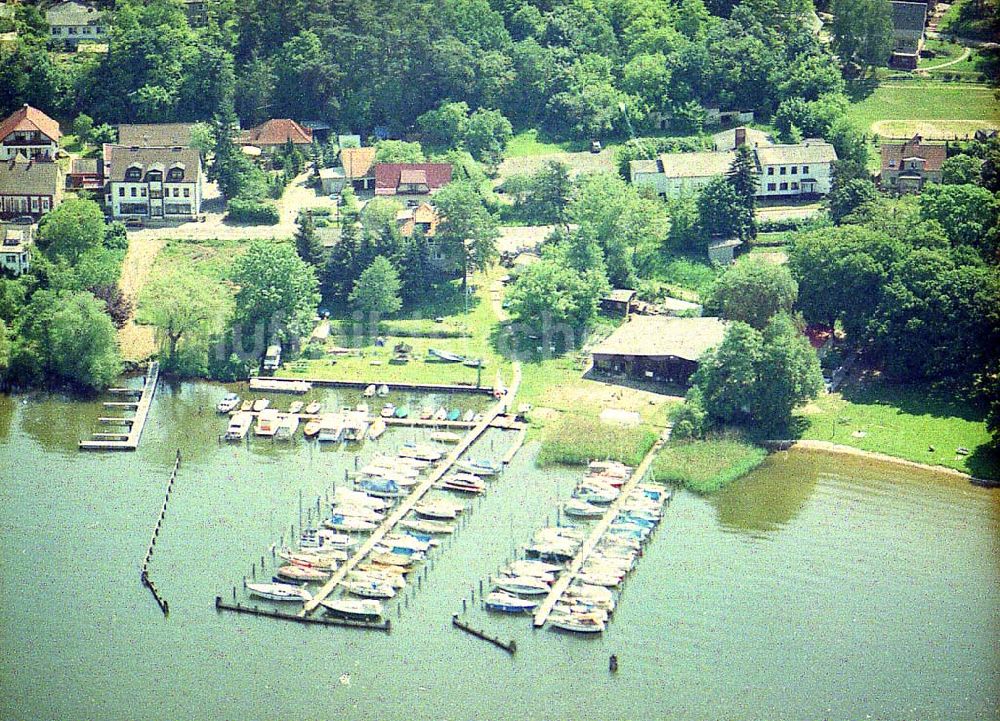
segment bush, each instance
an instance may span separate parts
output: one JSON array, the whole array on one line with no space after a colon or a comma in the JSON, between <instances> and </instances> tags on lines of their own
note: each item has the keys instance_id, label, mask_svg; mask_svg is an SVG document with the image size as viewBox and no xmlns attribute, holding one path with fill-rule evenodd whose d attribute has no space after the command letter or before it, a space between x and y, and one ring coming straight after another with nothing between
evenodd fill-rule
<instances>
[{"instance_id":1,"label":"bush","mask_svg":"<svg viewBox=\"0 0 1000 721\"><path fill-rule=\"evenodd\" d=\"M277 224L280 219L280 215L275 204L269 202L239 197L229 200L227 218L234 222L269 225Z\"/></svg>"},{"instance_id":2,"label":"bush","mask_svg":"<svg viewBox=\"0 0 1000 721\"><path fill-rule=\"evenodd\" d=\"M712 493L747 474L759 466L768 455L765 450L736 436L721 436L702 441L671 442L661 449L652 465L652 478L657 482L676 483L700 494Z\"/></svg>"},{"instance_id":3,"label":"bush","mask_svg":"<svg viewBox=\"0 0 1000 721\"><path fill-rule=\"evenodd\" d=\"M536 461L539 466L555 464L585 464L591 460L617 460L633 466L638 465L657 439L657 433L648 425L630 427L604 424L597 417L570 415L547 427L543 434L542 445Z\"/></svg>"},{"instance_id":4,"label":"bush","mask_svg":"<svg viewBox=\"0 0 1000 721\"><path fill-rule=\"evenodd\" d=\"M104 242L105 247L112 250L127 250L128 246L128 240L125 226L123 222L119 221L114 221L107 226Z\"/></svg>"}]
</instances>

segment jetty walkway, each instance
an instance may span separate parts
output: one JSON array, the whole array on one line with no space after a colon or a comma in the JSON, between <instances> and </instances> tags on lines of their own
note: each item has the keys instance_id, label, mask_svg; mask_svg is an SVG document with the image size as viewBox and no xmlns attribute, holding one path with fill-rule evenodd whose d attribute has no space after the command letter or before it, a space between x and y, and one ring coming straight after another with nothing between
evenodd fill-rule
<instances>
[{"instance_id":1,"label":"jetty walkway","mask_svg":"<svg viewBox=\"0 0 1000 721\"><path fill-rule=\"evenodd\" d=\"M118 433L93 433L91 439L79 441L80 450L136 450L139 444L159 377L159 363L154 361L149 364L142 390L116 387L108 390L113 394L133 397L139 395L138 400L118 401L105 401L103 407L134 410L134 417L103 417L98 419L101 423L127 426L129 431Z\"/></svg>"},{"instance_id":2,"label":"jetty walkway","mask_svg":"<svg viewBox=\"0 0 1000 721\"><path fill-rule=\"evenodd\" d=\"M420 391L462 393L483 393L490 394L494 393L494 387L487 385L455 384L416 383L408 382L384 383L393 391ZM359 388L363 389L370 385L381 385L377 382L356 380L341 380L292 376L258 376L257 381L303 381L317 386Z\"/></svg>"},{"instance_id":3,"label":"jetty walkway","mask_svg":"<svg viewBox=\"0 0 1000 721\"><path fill-rule=\"evenodd\" d=\"M520 375L519 368L515 368L513 382L508 394L485 412L482 421L474 426L436 468L403 499L399 505L370 535L351 557L341 565L312 599L306 602L299 616L304 618L314 612L329 595L333 593L349 572L355 568L394 527L401 520L418 504L425 494L435 486L470 447L478 439L492 426L495 419L507 412L509 402L520 383Z\"/></svg>"},{"instance_id":4,"label":"jetty walkway","mask_svg":"<svg viewBox=\"0 0 1000 721\"><path fill-rule=\"evenodd\" d=\"M565 572L561 573L544 600L534 614L534 627L540 627L545 624L553 608L575 577L586 560L617 516L622 505L626 503L632 490L641 483L649 469L657 453L666 442L661 437L653 446L623 486L619 495L594 527Z\"/></svg>"}]
</instances>

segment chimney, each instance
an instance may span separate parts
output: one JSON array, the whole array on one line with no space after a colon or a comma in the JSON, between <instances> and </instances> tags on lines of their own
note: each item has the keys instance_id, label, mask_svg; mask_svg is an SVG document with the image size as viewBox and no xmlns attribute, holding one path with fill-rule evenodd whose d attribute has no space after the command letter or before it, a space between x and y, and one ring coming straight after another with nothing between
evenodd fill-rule
<instances>
[{"instance_id":1,"label":"chimney","mask_svg":"<svg viewBox=\"0 0 1000 721\"><path fill-rule=\"evenodd\" d=\"M746 143L746 128L742 126L735 128L735 147L738 148Z\"/></svg>"}]
</instances>

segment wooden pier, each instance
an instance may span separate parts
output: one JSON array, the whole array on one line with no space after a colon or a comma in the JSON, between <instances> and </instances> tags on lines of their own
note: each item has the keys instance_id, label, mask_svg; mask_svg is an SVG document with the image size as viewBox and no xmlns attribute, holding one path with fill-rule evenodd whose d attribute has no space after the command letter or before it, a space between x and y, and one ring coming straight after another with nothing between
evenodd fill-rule
<instances>
[{"instance_id":1,"label":"wooden pier","mask_svg":"<svg viewBox=\"0 0 1000 721\"><path fill-rule=\"evenodd\" d=\"M534 614L534 627L540 627L545 624L553 608L566 590L618 514L621 507L628 499L630 492L641 483L658 451L662 448L664 441L661 437L654 445L621 489L619 496L611 505L595 526L566 570L561 573L544 600Z\"/></svg>"},{"instance_id":2,"label":"wooden pier","mask_svg":"<svg viewBox=\"0 0 1000 721\"><path fill-rule=\"evenodd\" d=\"M256 605L251 606L238 603L229 603L222 600L221 596L216 596L215 607L217 611L223 610L238 613L290 621L305 624L332 626L342 626L387 631L391 631L391 623L389 619L378 622L336 618L331 616L311 617L298 614L287 613L272 609L262 608Z\"/></svg>"},{"instance_id":3,"label":"wooden pier","mask_svg":"<svg viewBox=\"0 0 1000 721\"><path fill-rule=\"evenodd\" d=\"M506 412L509 399L505 396L484 413L484 419L472 428L438 466L405 497L390 515L372 532L367 540L359 546L356 552L335 571L327 582L310 601L306 602L300 615L304 617L312 613L339 585L351 570L355 568L372 550L413 508L446 474L475 441L483 435L497 417ZM515 368L512 390L508 395L512 396L520 381L519 368Z\"/></svg>"},{"instance_id":4,"label":"wooden pier","mask_svg":"<svg viewBox=\"0 0 1000 721\"><path fill-rule=\"evenodd\" d=\"M483 631L474 628L460 619L458 613L452 615L452 625L469 634L486 641L506 651L512 655L516 654L517 644L515 640L505 641L490 635Z\"/></svg>"},{"instance_id":5,"label":"wooden pier","mask_svg":"<svg viewBox=\"0 0 1000 721\"><path fill-rule=\"evenodd\" d=\"M393 417L383 418L376 414L370 414L369 422L381 419L387 426L404 427L443 428L472 429L479 425L475 422L458 420L454 421L446 420L411 418L399 418ZM489 427L507 430L523 431L527 428L527 424L514 420L511 416L500 413L492 420ZM319 420L325 415L337 415L336 411L330 413L310 414L300 413L296 415L301 423L305 423L311 420ZM255 418L259 416L260 412L234 410L229 413L230 417L238 413L248 413Z\"/></svg>"},{"instance_id":6,"label":"wooden pier","mask_svg":"<svg viewBox=\"0 0 1000 721\"><path fill-rule=\"evenodd\" d=\"M99 418L99 422L105 424L119 424L129 426L129 430L124 439L114 439L96 435L89 440L81 440L78 447L82 450L136 450L139 444L159 377L159 363L154 361L150 363L138 401L110 401L104 403L105 407L134 409L135 413L132 418L115 418L105 417ZM131 389L111 389L120 395L124 391L134 394Z\"/></svg>"},{"instance_id":7,"label":"wooden pier","mask_svg":"<svg viewBox=\"0 0 1000 721\"><path fill-rule=\"evenodd\" d=\"M492 395L493 386L465 384L445 384L423 383L393 382L395 383L384 383L393 391L423 391L457 393L484 393ZM370 385L381 385L382 383L358 380L339 380L308 378L293 376L259 376L257 380L266 381L270 380L285 381L303 381L311 383L315 386L359 388L363 389Z\"/></svg>"}]
</instances>

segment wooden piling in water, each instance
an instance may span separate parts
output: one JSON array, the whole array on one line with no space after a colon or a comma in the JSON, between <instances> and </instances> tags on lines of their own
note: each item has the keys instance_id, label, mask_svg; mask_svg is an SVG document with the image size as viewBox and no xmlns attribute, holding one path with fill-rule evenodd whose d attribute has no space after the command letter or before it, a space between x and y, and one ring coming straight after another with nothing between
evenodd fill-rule
<instances>
[{"instance_id":1,"label":"wooden piling in water","mask_svg":"<svg viewBox=\"0 0 1000 721\"><path fill-rule=\"evenodd\" d=\"M146 554L142 563L140 576L142 584L148 588L165 616L169 616L169 604L161 595L156 585L149 576L149 569L156 543L168 506L170 492L181 463L181 454L178 449L175 458L175 462L168 481L166 494L153 530Z\"/></svg>"},{"instance_id":2,"label":"wooden piling in water","mask_svg":"<svg viewBox=\"0 0 1000 721\"><path fill-rule=\"evenodd\" d=\"M477 629L462 621L457 614L453 614L452 619L452 625L471 635L486 641L506 651L512 655L516 654L517 646L516 641L512 639L506 642L483 631Z\"/></svg>"}]
</instances>

